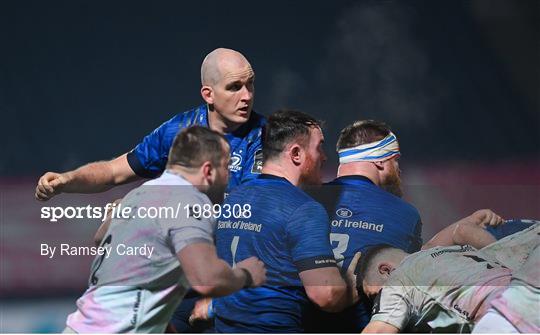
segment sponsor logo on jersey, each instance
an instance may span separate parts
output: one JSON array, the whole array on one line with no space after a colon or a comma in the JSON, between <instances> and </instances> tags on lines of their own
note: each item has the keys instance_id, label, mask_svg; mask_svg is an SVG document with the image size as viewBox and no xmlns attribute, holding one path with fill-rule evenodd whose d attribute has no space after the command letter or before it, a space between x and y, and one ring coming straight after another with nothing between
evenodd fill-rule
<instances>
[{"instance_id":1,"label":"sponsor logo on jersey","mask_svg":"<svg viewBox=\"0 0 540 335\"><path fill-rule=\"evenodd\" d=\"M251 173L258 174L262 173L262 168L263 160L262 149L258 149L255 154L254 158L254 162L251 169Z\"/></svg>"},{"instance_id":2,"label":"sponsor logo on jersey","mask_svg":"<svg viewBox=\"0 0 540 335\"><path fill-rule=\"evenodd\" d=\"M455 310L459 313L469 321L471 321L471 317L469 312L461 308L459 305L455 304L453 306L454 310Z\"/></svg>"},{"instance_id":3,"label":"sponsor logo on jersey","mask_svg":"<svg viewBox=\"0 0 540 335\"><path fill-rule=\"evenodd\" d=\"M446 253L456 253L472 251L476 251L476 249L471 246L467 245L463 245L458 248L453 247L449 247L444 249L441 249L431 253L430 255L433 259L434 258L438 257Z\"/></svg>"},{"instance_id":4,"label":"sponsor logo on jersey","mask_svg":"<svg viewBox=\"0 0 540 335\"><path fill-rule=\"evenodd\" d=\"M360 220L361 221L351 221L347 219L335 219L331 221L331 226L334 228L354 228L366 230L370 230L378 232L382 232L384 228L384 224L377 224L364 221Z\"/></svg>"},{"instance_id":5,"label":"sponsor logo on jersey","mask_svg":"<svg viewBox=\"0 0 540 335\"><path fill-rule=\"evenodd\" d=\"M346 208L340 208L336 210L336 215L342 218L350 218L352 215L353 214L352 211Z\"/></svg>"},{"instance_id":6,"label":"sponsor logo on jersey","mask_svg":"<svg viewBox=\"0 0 540 335\"><path fill-rule=\"evenodd\" d=\"M242 156L241 156L236 152L232 154L231 157L228 168L231 172L237 172L241 170L242 168L242 164L241 166L242 160Z\"/></svg>"}]
</instances>

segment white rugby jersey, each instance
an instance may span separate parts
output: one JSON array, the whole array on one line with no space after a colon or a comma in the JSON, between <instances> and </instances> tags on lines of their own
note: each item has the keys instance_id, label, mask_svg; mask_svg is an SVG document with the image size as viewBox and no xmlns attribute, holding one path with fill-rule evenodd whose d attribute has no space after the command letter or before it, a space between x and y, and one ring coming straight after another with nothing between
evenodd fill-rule
<instances>
[{"instance_id":1,"label":"white rugby jersey","mask_svg":"<svg viewBox=\"0 0 540 335\"><path fill-rule=\"evenodd\" d=\"M537 223L521 231L505 237L477 251L486 257L492 259L514 271L519 270L533 251L540 243L540 224ZM528 284L533 285L534 283L529 280Z\"/></svg>"},{"instance_id":2,"label":"white rugby jersey","mask_svg":"<svg viewBox=\"0 0 540 335\"><path fill-rule=\"evenodd\" d=\"M511 270L493 261L482 258L476 250L469 246L452 246L448 247L438 247L418 252L406 257L391 274L375 303L372 321L380 321L393 325L402 331L423 332L466 332L471 330L477 316L483 315L489 307L489 301L506 288L511 278Z\"/></svg>"},{"instance_id":3,"label":"white rugby jersey","mask_svg":"<svg viewBox=\"0 0 540 335\"><path fill-rule=\"evenodd\" d=\"M511 268L513 272L512 279L509 287L497 298L491 302L491 306L502 315L516 328L522 333L540 333L540 314L538 310L540 307L540 224L535 224L527 229L509 236L494 243L480 250L484 254L495 257L497 261Z\"/></svg>"},{"instance_id":4,"label":"white rugby jersey","mask_svg":"<svg viewBox=\"0 0 540 335\"><path fill-rule=\"evenodd\" d=\"M123 207L132 207L133 217L126 219L113 219L101 246L111 248L110 257L98 256L94 259L89 280L89 287L81 298L77 299L77 310L68 316L67 325L77 332L86 333L164 332L168 322L189 287L177 255L180 250L191 243L202 242L213 243L213 234L215 227L215 220L211 218L196 219L185 210L185 205L211 205L209 198L180 176L165 171L161 177L150 181L131 191L121 202ZM174 208L166 215L162 211L161 218L152 219L139 217L135 214L139 207L150 208ZM143 247L154 248L152 253L129 255L125 254L128 247Z\"/></svg>"}]
</instances>

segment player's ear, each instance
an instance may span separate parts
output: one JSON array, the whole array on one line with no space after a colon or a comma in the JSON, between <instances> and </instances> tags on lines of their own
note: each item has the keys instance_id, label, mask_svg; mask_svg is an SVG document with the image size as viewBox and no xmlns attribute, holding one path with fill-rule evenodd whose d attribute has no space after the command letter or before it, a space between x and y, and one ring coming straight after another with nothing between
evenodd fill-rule
<instances>
[{"instance_id":1,"label":"player's ear","mask_svg":"<svg viewBox=\"0 0 540 335\"><path fill-rule=\"evenodd\" d=\"M303 157L303 151L301 147L297 144L293 144L290 149L289 152L290 157L292 162L296 165L300 165L302 163Z\"/></svg>"},{"instance_id":2,"label":"player's ear","mask_svg":"<svg viewBox=\"0 0 540 335\"><path fill-rule=\"evenodd\" d=\"M389 276L393 269L393 268L389 263L383 262L378 265L378 271L380 275Z\"/></svg>"},{"instance_id":3,"label":"player's ear","mask_svg":"<svg viewBox=\"0 0 540 335\"><path fill-rule=\"evenodd\" d=\"M381 171L385 169L384 162L382 161L378 161L376 162L372 162L377 169L377 170Z\"/></svg>"},{"instance_id":4,"label":"player's ear","mask_svg":"<svg viewBox=\"0 0 540 335\"><path fill-rule=\"evenodd\" d=\"M201 169L202 176L206 183L210 185L212 184L215 177L216 172L210 161L205 161L202 165L200 169Z\"/></svg>"},{"instance_id":5,"label":"player's ear","mask_svg":"<svg viewBox=\"0 0 540 335\"><path fill-rule=\"evenodd\" d=\"M214 93L212 87L207 85L203 85L201 88L201 95L203 99L207 104L212 105L214 102Z\"/></svg>"}]
</instances>

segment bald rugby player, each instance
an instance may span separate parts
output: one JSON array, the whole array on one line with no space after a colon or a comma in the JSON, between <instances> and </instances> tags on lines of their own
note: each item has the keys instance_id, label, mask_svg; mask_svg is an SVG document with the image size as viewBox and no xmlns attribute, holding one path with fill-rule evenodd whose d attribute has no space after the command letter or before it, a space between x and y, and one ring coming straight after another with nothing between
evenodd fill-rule
<instances>
[{"instance_id":1,"label":"bald rugby player","mask_svg":"<svg viewBox=\"0 0 540 335\"><path fill-rule=\"evenodd\" d=\"M36 199L45 201L60 193L94 193L106 191L115 186L135 181L144 178L156 178L164 171L171 145L176 134L181 130L193 125L197 125L209 128L225 136L231 148L231 160L228 166L229 172L229 181L227 192L238 184L255 178L260 171L262 161L261 140L262 128L265 122L264 117L252 111L254 100L254 86L255 74L248 60L240 53L231 49L219 48L206 55L201 67L201 95L205 103L171 118L149 134L131 151L111 160L94 162L64 173L47 172L39 179L35 194Z\"/></svg>"}]
</instances>

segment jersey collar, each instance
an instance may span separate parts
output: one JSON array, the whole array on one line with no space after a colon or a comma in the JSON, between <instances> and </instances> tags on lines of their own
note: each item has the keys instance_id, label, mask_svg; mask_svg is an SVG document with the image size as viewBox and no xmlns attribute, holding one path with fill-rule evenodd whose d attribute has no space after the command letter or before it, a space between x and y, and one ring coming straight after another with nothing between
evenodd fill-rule
<instances>
[{"instance_id":1,"label":"jersey collar","mask_svg":"<svg viewBox=\"0 0 540 335\"><path fill-rule=\"evenodd\" d=\"M292 183L286 179L286 178L270 174L264 174L264 173L260 175L259 176L257 179L266 180L271 180L283 182L292 185Z\"/></svg>"},{"instance_id":2,"label":"jersey collar","mask_svg":"<svg viewBox=\"0 0 540 335\"><path fill-rule=\"evenodd\" d=\"M205 103L204 105L201 105L197 108L198 110L197 116L196 123L197 124L204 127L209 128L210 128L208 118L208 107Z\"/></svg>"},{"instance_id":3,"label":"jersey collar","mask_svg":"<svg viewBox=\"0 0 540 335\"><path fill-rule=\"evenodd\" d=\"M355 185L369 184L376 185L370 179L365 176L361 175L346 175L348 176L343 176L336 178L333 182L342 184Z\"/></svg>"}]
</instances>

